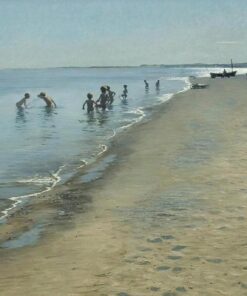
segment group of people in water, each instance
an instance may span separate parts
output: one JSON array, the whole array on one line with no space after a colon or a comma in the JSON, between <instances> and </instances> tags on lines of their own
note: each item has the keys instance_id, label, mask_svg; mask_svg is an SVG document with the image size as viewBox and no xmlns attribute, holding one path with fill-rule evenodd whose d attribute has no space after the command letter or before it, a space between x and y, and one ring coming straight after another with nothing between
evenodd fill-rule
<instances>
[{"instance_id":1,"label":"group of people in water","mask_svg":"<svg viewBox=\"0 0 247 296\"><path fill-rule=\"evenodd\" d=\"M87 109L87 113L91 113L94 109L95 108L100 108L104 111L107 107L111 106L114 101L114 98L116 94L115 92L111 90L110 86L103 86L101 88L100 87L101 93L99 97L95 102L93 99L93 95L90 93L87 94L87 98L83 104L82 109L84 110L86 105ZM56 108L57 106L54 100L45 93L41 92L38 96L39 98L43 100L48 108L54 107ZM24 97L19 101L15 104L18 109L22 109L23 107L27 107L27 101L30 97L30 93L25 93ZM128 87L127 85L123 85L123 91L121 95L122 100L126 101L128 94ZM159 90L160 85L160 81L158 79L155 84L156 90ZM145 89L148 90L149 86L148 81L144 80L145 85Z\"/></svg>"},{"instance_id":2,"label":"group of people in water","mask_svg":"<svg viewBox=\"0 0 247 296\"><path fill-rule=\"evenodd\" d=\"M85 106L87 106L87 112L89 113L93 111L94 109L94 107L99 108L100 108L103 110L105 110L108 105L109 107L113 103L116 93L110 89L110 86L103 86L100 88L101 92L101 93L99 97L95 102L93 99L93 95L90 93L87 94L87 99L84 103L82 108L85 109ZM125 98L127 98L127 93L128 93L127 89L127 85L124 85L124 90L122 96L123 96L124 94Z\"/></svg>"},{"instance_id":3,"label":"group of people in water","mask_svg":"<svg viewBox=\"0 0 247 296\"><path fill-rule=\"evenodd\" d=\"M99 97L95 102L93 99L93 95L90 93L87 94L87 98L85 102L84 103L82 108L85 109L85 106L87 106L87 112L89 113L93 111L94 109L94 107L103 109L104 110L113 103L116 93L115 92L111 90L110 86L103 86L100 88L101 92L101 93ZM128 93L127 85L124 85L123 88L123 92L121 96L122 99L125 100L127 99Z\"/></svg>"},{"instance_id":4,"label":"group of people in water","mask_svg":"<svg viewBox=\"0 0 247 296\"><path fill-rule=\"evenodd\" d=\"M160 80L157 80L155 84L156 91L157 90L161 89L160 88ZM145 79L144 81L145 85L145 89L148 90L149 90L149 84Z\"/></svg>"},{"instance_id":5,"label":"group of people in water","mask_svg":"<svg viewBox=\"0 0 247 296\"><path fill-rule=\"evenodd\" d=\"M56 103L55 102L51 97L47 96L47 94L43 92L42 92L37 96L40 98L45 102L47 108L48 107L57 107ZM16 107L19 109L23 108L24 107L22 106L27 107L27 100L30 99L30 95L29 93L25 93L23 98L19 101L16 103Z\"/></svg>"}]
</instances>

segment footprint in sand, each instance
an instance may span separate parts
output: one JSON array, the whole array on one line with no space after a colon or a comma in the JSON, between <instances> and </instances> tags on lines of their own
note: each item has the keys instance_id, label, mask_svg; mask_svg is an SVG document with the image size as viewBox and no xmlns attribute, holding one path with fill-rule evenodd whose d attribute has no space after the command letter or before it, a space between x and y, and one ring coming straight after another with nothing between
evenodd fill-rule
<instances>
[{"instance_id":1,"label":"footprint in sand","mask_svg":"<svg viewBox=\"0 0 247 296\"><path fill-rule=\"evenodd\" d=\"M182 259L182 256L169 256L166 258L173 260L177 260Z\"/></svg>"},{"instance_id":2,"label":"footprint in sand","mask_svg":"<svg viewBox=\"0 0 247 296\"><path fill-rule=\"evenodd\" d=\"M147 239L147 242L154 243L161 243L162 241L162 239L160 238L156 238L152 239Z\"/></svg>"},{"instance_id":3,"label":"footprint in sand","mask_svg":"<svg viewBox=\"0 0 247 296\"><path fill-rule=\"evenodd\" d=\"M164 235L160 237L164 240L169 240L176 239L171 235Z\"/></svg>"},{"instance_id":4,"label":"footprint in sand","mask_svg":"<svg viewBox=\"0 0 247 296\"><path fill-rule=\"evenodd\" d=\"M186 246L181 245L177 245L171 249L173 250L171 251L180 251L186 248Z\"/></svg>"},{"instance_id":5,"label":"footprint in sand","mask_svg":"<svg viewBox=\"0 0 247 296\"><path fill-rule=\"evenodd\" d=\"M145 248L140 248L139 251L144 252L148 252L153 250L151 248L147 248L143 247Z\"/></svg>"},{"instance_id":6,"label":"footprint in sand","mask_svg":"<svg viewBox=\"0 0 247 296\"><path fill-rule=\"evenodd\" d=\"M156 292L160 290L160 288L158 287L150 287L150 290L154 292Z\"/></svg>"},{"instance_id":7,"label":"footprint in sand","mask_svg":"<svg viewBox=\"0 0 247 296\"><path fill-rule=\"evenodd\" d=\"M173 292L169 292L171 291L167 292L166 292L161 295L163 296L177 296L177 293Z\"/></svg>"},{"instance_id":8,"label":"footprint in sand","mask_svg":"<svg viewBox=\"0 0 247 296\"><path fill-rule=\"evenodd\" d=\"M160 266L155 269L158 271L166 271L170 269L170 267L168 266Z\"/></svg>"},{"instance_id":9,"label":"footprint in sand","mask_svg":"<svg viewBox=\"0 0 247 296\"><path fill-rule=\"evenodd\" d=\"M214 263L218 264L223 262L223 260L218 258L214 258L216 259L206 259L206 261L210 263Z\"/></svg>"},{"instance_id":10,"label":"footprint in sand","mask_svg":"<svg viewBox=\"0 0 247 296\"><path fill-rule=\"evenodd\" d=\"M180 267L175 267L171 270L175 273L178 273L182 271L184 269Z\"/></svg>"},{"instance_id":11,"label":"footprint in sand","mask_svg":"<svg viewBox=\"0 0 247 296\"><path fill-rule=\"evenodd\" d=\"M186 292L187 290L183 287L177 287L176 290L178 292Z\"/></svg>"},{"instance_id":12,"label":"footprint in sand","mask_svg":"<svg viewBox=\"0 0 247 296\"><path fill-rule=\"evenodd\" d=\"M243 283L241 283L241 287L245 289L247 289L247 284Z\"/></svg>"}]
</instances>

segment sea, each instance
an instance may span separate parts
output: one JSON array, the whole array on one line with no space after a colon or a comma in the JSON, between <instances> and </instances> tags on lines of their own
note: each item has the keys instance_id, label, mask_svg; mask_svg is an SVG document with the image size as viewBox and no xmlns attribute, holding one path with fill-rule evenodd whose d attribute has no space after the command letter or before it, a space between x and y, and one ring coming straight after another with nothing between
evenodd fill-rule
<instances>
[{"instance_id":1,"label":"sea","mask_svg":"<svg viewBox=\"0 0 247 296\"><path fill-rule=\"evenodd\" d=\"M114 136L120 133L146 118L152 118L153 108L171 99L173 94L184 91L190 87L189 76L202 77L209 76L210 71L222 71L222 69L198 68L191 68L178 66L174 67L79 68L20 69L6 69L0 70L0 101L1 105L0 114L1 137L0 160L0 220L4 218L27 198L32 199L67 180L77 173L78 169L93 162L108 149ZM94 101L98 99L101 85L109 85L116 94L113 104L106 111L96 110L92 114L88 114L82 107L88 92L92 93ZM47 109L41 99L37 96L40 92L44 92L51 96L57 104L57 108ZM28 101L27 108L19 109L15 105L27 91L32 96ZM128 85L128 97L123 101L121 96L124 84ZM159 91L154 87L157 80L161 80ZM145 89L144 78L149 84L149 90ZM240 72L246 73L246 69L236 69Z\"/></svg>"}]
</instances>

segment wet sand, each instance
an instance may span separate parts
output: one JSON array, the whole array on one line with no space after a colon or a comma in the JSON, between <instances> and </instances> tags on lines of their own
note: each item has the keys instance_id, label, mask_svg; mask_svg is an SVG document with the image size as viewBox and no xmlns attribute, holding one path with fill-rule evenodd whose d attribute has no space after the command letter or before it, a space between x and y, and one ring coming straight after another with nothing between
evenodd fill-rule
<instances>
[{"instance_id":1,"label":"wet sand","mask_svg":"<svg viewBox=\"0 0 247 296\"><path fill-rule=\"evenodd\" d=\"M112 147L97 165L108 168L103 174L95 174L92 167L69 183L41 197L34 203L12 216L6 226L1 226L2 247L0 251L1 260L0 281L1 295L78 295L99 296L108 295L127 296L160 295L164 296L185 295L247 295L247 154L246 150L247 136L247 80L241 77L230 79L200 79L199 83L210 83L207 89L191 90L177 95L157 111L153 119L138 125L115 139ZM30 245L20 248L12 248L29 238ZM17 240L16 228L20 233L27 229L27 236ZM82 183L89 180L96 176L94 182ZM9 237L8 241L3 243L4 239Z\"/></svg>"}]
</instances>

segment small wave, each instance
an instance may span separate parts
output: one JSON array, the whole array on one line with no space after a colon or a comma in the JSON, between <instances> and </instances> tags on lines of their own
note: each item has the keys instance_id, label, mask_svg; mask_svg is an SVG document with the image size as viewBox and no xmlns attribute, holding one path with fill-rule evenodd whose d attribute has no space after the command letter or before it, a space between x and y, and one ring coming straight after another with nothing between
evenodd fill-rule
<instances>
[{"instance_id":1,"label":"small wave","mask_svg":"<svg viewBox=\"0 0 247 296\"><path fill-rule=\"evenodd\" d=\"M57 178L55 175L51 175L51 177L41 177L43 178L38 177L30 178L32 179L17 180L16 183L27 184L29 183L37 185L42 185L47 184L47 185L54 182Z\"/></svg>"},{"instance_id":2,"label":"small wave","mask_svg":"<svg viewBox=\"0 0 247 296\"><path fill-rule=\"evenodd\" d=\"M234 70L236 70L238 75L242 75L247 73L247 68L234 68Z\"/></svg>"},{"instance_id":3,"label":"small wave","mask_svg":"<svg viewBox=\"0 0 247 296\"><path fill-rule=\"evenodd\" d=\"M102 155L104 153L108 150L108 146L104 144L102 144L99 146L101 149L101 151L96 155L98 156Z\"/></svg>"},{"instance_id":4,"label":"small wave","mask_svg":"<svg viewBox=\"0 0 247 296\"><path fill-rule=\"evenodd\" d=\"M187 82L188 78L189 77L185 76L183 77L170 77L166 78L166 80L171 81L182 81Z\"/></svg>"},{"instance_id":5,"label":"small wave","mask_svg":"<svg viewBox=\"0 0 247 296\"><path fill-rule=\"evenodd\" d=\"M110 139L115 137L116 133L116 130L114 129L112 130L113 134L108 137L107 140L111 140Z\"/></svg>"},{"instance_id":6,"label":"small wave","mask_svg":"<svg viewBox=\"0 0 247 296\"><path fill-rule=\"evenodd\" d=\"M83 163L77 168L81 168L89 164L88 163L85 159L84 159L79 160Z\"/></svg>"},{"instance_id":7,"label":"small wave","mask_svg":"<svg viewBox=\"0 0 247 296\"><path fill-rule=\"evenodd\" d=\"M26 199L29 198L41 195L42 194L49 191L53 188L59 183L61 179L59 175L62 170L65 166L63 165L54 173L50 173L50 177L38 178L33 178L25 180L18 180L17 183L24 183L43 184L47 184L47 187L43 191L29 194L25 195L19 196L10 197L9 200L13 201L13 204L8 208L2 211L1 210L2 216L0 216L0 221L4 220L9 214L9 212L14 210L21 203ZM46 181L50 180L49 181L49 182Z\"/></svg>"},{"instance_id":8,"label":"small wave","mask_svg":"<svg viewBox=\"0 0 247 296\"><path fill-rule=\"evenodd\" d=\"M159 103L163 103L169 100L173 97L174 94L172 93L167 93L169 94L165 94L159 97L158 96L158 101Z\"/></svg>"},{"instance_id":9,"label":"small wave","mask_svg":"<svg viewBox=\"0 0 247 296\"><path fill-rule=\"evenodd\" d=\"M132 112L130 113L134 114L132 113L139 115L139 117L138 117L133 120L131 120L131 122L116 129L117 132L121 132L126 129L141 121L146 115L143 109L142 108L138 108L135 110L129 111L128 113Z\"/></svg>"}]
</instances>

